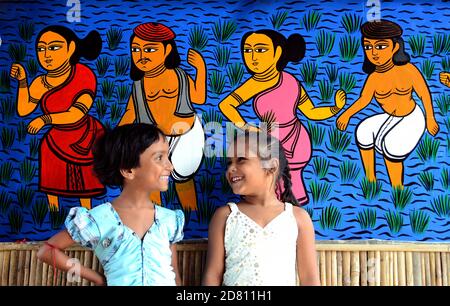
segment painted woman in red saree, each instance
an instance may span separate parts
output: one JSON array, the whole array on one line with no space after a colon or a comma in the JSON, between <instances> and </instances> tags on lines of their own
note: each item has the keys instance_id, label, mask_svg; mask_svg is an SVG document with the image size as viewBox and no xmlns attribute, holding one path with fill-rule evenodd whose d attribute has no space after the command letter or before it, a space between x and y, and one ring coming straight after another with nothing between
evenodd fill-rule
<instances>
[{"instance_id":1,"label":"painted woman in red saree","mask_svg":"<svg viewBox=\"0 0 450 306\"><path fill-rule=\"evenodd\" d=\"M79 197L82 207L91 208L91 198L105 193L105 188L94 175L92 165L93 161L92 150L93 143L104 131L103 127L100 122L88 114L94 100L96 89L96 77L89 67L79 63L80 56L90 60L97 58L101 50L101 39L99 33L95 31L90 32L82 41L69 29L62 26L51 26L42 30L37 37L36 46L39 63L48 72L35 78L28 87L25 69L19 64L13 64L11 70L11 77L17 79L19 83L17 102L19 116L26 116L32 113L39 103L44 113L30 122L28 126L28 132L36 135L45 125L52 125L41 142L39 159L40 161L39 190L47 194L50 208L59 208L59 196L72 197Z\"/></svg>"}]
</instances>

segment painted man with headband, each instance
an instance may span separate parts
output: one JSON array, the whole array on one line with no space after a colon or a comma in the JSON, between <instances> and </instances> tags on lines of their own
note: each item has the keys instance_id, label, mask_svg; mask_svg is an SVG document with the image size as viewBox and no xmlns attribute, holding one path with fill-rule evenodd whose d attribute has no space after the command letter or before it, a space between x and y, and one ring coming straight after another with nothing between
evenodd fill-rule
<instances>
[{"instance_id":1,"label":"painted man with headband","mask_svg":"<svg viewBox=\"0 0 450 306\"><path fill-rule=\"evenodd\" d=\"M204 104L206 99L206 67L205 62L201 54L191 49L188 52L188 63L196 69L196 76L195 81L179 67L180 57L174 40L176 35L169 27L159 23L150 22L136 26L130 39L132 59L131 68L131 79L134 81L131 94L124 114L119 125L131 123L147 123L156 124L165 134L169 142L169 156L174 167L172 176L175 181L175 187L180 203L184 209L195 210L197 206L197 195L193 176L199 168L202 160L205 140L204 132L199 119L195 113L192 104ZM151 200L159 204L161 203L161 197L159 192L151 196Z\"/></svg>"}]
</instances>

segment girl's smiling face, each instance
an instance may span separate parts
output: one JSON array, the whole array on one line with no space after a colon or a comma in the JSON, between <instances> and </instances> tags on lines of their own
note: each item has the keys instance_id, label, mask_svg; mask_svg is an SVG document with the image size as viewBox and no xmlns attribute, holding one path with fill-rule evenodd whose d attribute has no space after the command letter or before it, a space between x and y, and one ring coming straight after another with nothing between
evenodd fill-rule
<instances>
[{"instance_id":1,"label":"girl's smiling face","mask_svg":"<svg viewBox=\"0 0 450 306\"><path fill-rule=\"evenodd\" d=\"M158 141L154 143L143 152L140 156L139 166L130 170L128 174L131 174L130 179L126 180L126 183L143 190L148 190L149 192L158 191L165 191L168 189L169 177L173 168L168 156L169 148L168 143L165 138L161 136Z\"/></svg>"}]
</instances>

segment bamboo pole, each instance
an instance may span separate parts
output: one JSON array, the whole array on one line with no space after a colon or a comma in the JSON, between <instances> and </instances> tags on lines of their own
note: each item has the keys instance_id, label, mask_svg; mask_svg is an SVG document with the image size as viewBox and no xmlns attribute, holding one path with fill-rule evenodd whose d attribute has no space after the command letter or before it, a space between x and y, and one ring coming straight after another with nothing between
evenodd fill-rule
<instances>
[{"instance_id":1,"label":"bamboo pole","mask_svg":"<svg viewBox=\"0 0 450 306\"><path fill-rule=\"evenodd\" d=\"M431 272L430 257L428 252L424 253L423 259L425 266L425 283L427 286L431 286L432 282L431 281Z\"/></svg>"},{"instance_id":2,"label":"bamboo pole","mask_svg":"<svg viewBox=\"0 0 450 306\"><path fill-rule=\"evenodd\" d=\"M32 250L31 255L30 266L30 270L29 285L31 286L35 286L36 284L36 275L37 259L37 255L36 257L37 252L36 250Z\"/></svg>"},{"instance_id":3,"label":"bamboo pole","mask_svg":"<svg viewBox=\"0 0 450 306\"><path fill-rule=\"evenodd\" d=\"M375 286L380 286L381 284L381 253L380 251L376 251L375 254Z\"/></svg>"},{"instance_id":4,"label":"bamboo pole","mask_svg":"<svg viewBox=\"0 0 450 306\"><path fill-rule=\"evenodd\" d=\"M421 259L421 269L422 285L425 286L426 286L426 270L425 259L425 255L422 251L422 253L420 253Z\"/></svg>"},{"instance_id":5,"label":"bamboo pole","mask_svg":"<svg viewBox=\"0 0 450 306\"><path fill-rule=\"evenodd\" d=\"M435 263L436 269L436 286L442 286L442 273L441 258L440 253L436 253L435 256L436 265Z\"/></svg>"},{"instance_id":6,"label":"bamboo pole","mask_svg":"<svg viewBox=\"0 0 450 306\"><path fill-rule=\"evenodd\" d=\"M405 256L406 262L406 285L408 286L412 286L416 285L414 270L415 272L413 252L406 252Z\"/></svg>"},{"instance_id":7,"label":"bamboo pole","mask_svg":"<svg viewBox=\"0 0 450 306\"><path fill-rule=\"evenodd\" d=\"M351 273L350 271L351 277L351 286L359 286L360 284L360 261L359 252L352 252L351 255Z\"/></svg>"},{"instance_id":8,"label":"bamboo pole","mask_svg":"<svg viewBox=\"0 0 450 306\"><path fill-rule=\"evenodd\" d=\"M25 286L29 286L29 277L30 273L31 257L32 251L27 249L25 257L25 261L23 269L24 273L23 285Z\"/></svg>"},{"instance_id":9,"label":"bamboo pole","mask_svg":"<svg viewBox=\"0 0 450 306\"><path fill-rule=\"evenodd\" d=\"M44 286L48 286L48 264L44 263L42 267L42 272L41 285Z\"/></svg>"},{"instance_id":10,"label":"bamboo pole","mask_svg":"<svg viewBox=\"0 0 450 306\"><path fill-rule=\"evenodd\" d=\"M17 285L17 281L18 261L18 255L19 255L17 250L12 250L10 256L10 263L8 284L10 286L15 286Z\"/></svg>"},{"instance_id":11,"label":"bamboo pole","mask_svg":"<svg viewBox=\"0 0 450 306\"><path fill-rule=\"evenodd\" d=\"M41 261L37 259L36 271L35 278L35 286L42 286L43 269L44 263Z\"/></svg>"},{"instance_id":12,"label":"bamboo pole","mask_svg":"<svg viewBox=\"0 0 450 306\"><path fill-rule=\"evenodd\" d=\"M331 261L332 263L331 256L331 251L326 251L326 280L327 286L331 286L332 285L331 278Z\"/></svg>"},{"instance_id":13,"label":"bamboo pole","mask_svg":"<svg viewBox=\"0 0 450 306\"><path fill-rule=\"evenodd\" d=\"M398 255L404 252L393 252L393 284L394 286L398 286L399 284L399 272L398 268L399 262Z\"/></svg>"},{"instance_id":14,"label":"bamboo pole","mask_svg":"<svg viewBox=\"0 0 450 306\"><path fill-rule=\"evenodd\" d=\"M189 274L189 258L190 253L188 252L184 252L183 255L183 279L184 285L186 285L190 283Z\"/></svg>"},{"instance_id":15,"label":"bamboo pole","mask_svg":"<svg viewBox=\"0 0 450 306\"><path fill-rule=\"evenodd\" d=\"M376 284L375 279L376 281L376 261L375 252L371 251L368 252L367 269L368 269L367 274L368 282L368 286L375 286Z\"/></svg>"},{"instance_id":16,"label":"bamboo pole","mask_svg":"<svg viewBox=\"0 0 450 306\"><path fill-rule=\"evenodd\" d=\"M6 286L8 285L9 267L10 255L10 251L5 251L4 253L2 266L2 274L1 276L2 280L1 284L2 286Z\"/></svg>"},{"instance_id":17,"label":"bamboo pole","mask_svg":"<svg viewBox=\"0 0 450 306\"><path fill-rule=\"evenodd\" d=\"M362 286L366 286L368 285L367 274L368 270L367 259L367 252L363 251L361 251L360 253L359 251L360 261L360 279L361 277L360 284Z\"/></svg>"},{"instance_id":18,"label":"bamboo pole","mask_svg":"<svg viewBox=\"0 0 450 306\"><path fill-rule=\"evenodd\" d=\"M343 271L342 267L343 263L343 258L342 253L341 251L337 251L336 254L337 276L337 284L338 286L342 286L343 284Z\"/></svg>"},{"instance_id":19,"label":"bamboo pole","mask_svg":"<svg viewBox=\"0 0 450 306\"><path fill-rule=\"evenodd\" d=\"M447 263L447 254L443 252L441 254L442 273L443 286L449 286L449 273Z\"/></svg>"},{"instance_id":20,"label":"bamboo pole","mask_svg":"<svg viewBox=\"0 0 450 306\"><path fill-rule=\"evenodd\" d=\"M322 287L327 285L326 280L326 256L325 251L320 251L320 277Z\"/></svg>"},{"instance_id":21,"label":"bamboo pole","mask_svg":"<svg viewBox=\"0 0 450 306\"><path fill-rule=\"evenodd\" d=\"M421 255L419 252L413 252L413 273L414 285L417 286L422 286L423 284L422 280Z\"/></svg>"},{"instance_id":22,"label":"bamboo pole","mask_svg":"<svg viewBox=\"0 0 450 306\"><path fill-rule=\"evenodd\" d=\"M18 251L18 258L17 271L17 275L16 286L23 286L24 270L24 264L26 253L26 251Z\"/></svg>"},{"instance_id":23,"label":"bamboo pole","mask_svg":"<svg viewBox=\"0 0 450 306\"><path fill-rule=\"evenodd\" d=\"M350 252L344 252L343 255L343 285L346 286L350 286L351 284L351 259Z\"/></svg>"},{"instance_id":24,"label":"bamboo pole","mask_svg":"<svg viewBox=\"0 0 450 306\"><path fill-rule=\"evenodd\" d=\"M436 286L436 261L434 252L430 252L429 254L430 270L431 284L432 286Z\"/></svg>"},{"instance_id":25,"label":"bamboo pole","mask_svg":"<svg viewBox=\"0 0 450 306\"><path fill-rule=\"evenodd\" d=\"M389 283L388 276L388 270L389 266L388 261L388 252L384 251L382 252L381 253L381 286L388 286L388 281Z\"/></svg>"},{"instance_id":26,"label":"bamboo pole","mask_svg":"<svg viewBox=\"0 0 450 306\"><path fill-rule=\"evenodd\" d=\"M201 253L200 251L196 251L195 254L195 264L194 269L195 267L194 274L194 286L200 286L201 284L201 279L202 275L201 266Z\"/></svg>"},{"instance_id":27,"label":"bamboo pole","mask_svg":"<svg viewBox=\"0 0 450 306\"><path fill-rule=\"evenodd\" d=\"M336 251L332 251L331 254L331 285L333 286L337 286L338 284L338 276L337 257L337 253Z\"/></svg>"},{"instance_id":28,"label":"bamboo pole","mask_svg":"<svg viewBox=\"0 0 450 306\"><path fill-rule=\"evenodd\" d=\"M406 286L406 270L407 272L406 262L405 258L406 256L405 252L401 252L397 255L398 257L398 285L401 286Z\"/></svg>"},{"instance_id":29,"label":"bamboo pole","mask_svg":"<svg viewBox=\"0 0 450 306\"><path fill-rule=\"evenodd\" d=\"M394 262L393 253L394 252L390 251L388 253L388 284L389 286L393 286L394 281L393 280Z\"/></svg>"}]
</instances>

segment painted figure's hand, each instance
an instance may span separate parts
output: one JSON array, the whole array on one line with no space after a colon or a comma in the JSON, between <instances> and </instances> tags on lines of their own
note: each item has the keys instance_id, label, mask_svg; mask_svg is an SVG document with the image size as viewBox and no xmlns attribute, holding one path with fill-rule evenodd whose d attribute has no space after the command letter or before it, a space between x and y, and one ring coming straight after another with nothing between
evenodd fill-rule
<instances>
[{"instance_id":1,"label":"painted figure's hand","mask_svg":"<svg viewBox=\"0 0 450 306\"><path fill-rule=\"evenodd\" d=\"M205 69L206 65L204 60L201 54L193 49L189 49L188 54L188 63L192 66L198 70L201 69Z\"/></svg>"},{"instance_id":2,"label":"painted figure's hand","mask_svg":"<svg viewBox=\"0 0 450 306\"><path fill-rule=\"evenodd\" d=\"M10 77L19 81L25 80L26 78L26 72L24 68L21 64L16 64L18 63L11 65L10 76Z\"/></svg>"},{"instance_id":3,"label":"painted figure's hand","mask_svg":"<svg viewBox=\"0 0 450 306\"><path fill-rule=\"evenodd\" d=\"M450 87L450 73L448 72L441 72L440 75L440 82L444 85L448 87Z\"/></svg>"},{"instance_id":4,"label":"painted figure's hand","mask_svg":"<svg viewBox=\"0 0 450 306\"><path fill-rule=\"evenodd\" d=\"M345 131L348 125L350 118L345 112L342 115L337 118L336 123L337 128L342 131Z\"/></svg>"},{"instance_id":5,"label":"painted figure's hand","mask_svg":"<svg viewBox=\"0 0 450 306\"><path fill-rule=\"evenodd\" d=\"M426 124L428 132L433 136L434 136L438 133L439 129L439 126L435 119L436 118L428 118Z\"/></svg>"},{"instance_id":6,"label":"painted figure's hand","mask_svg":"<svg viewBox=\"0 0 450 306\"><path fill-rule=\"evenodd\" d=\"M28 133L32 134L36 134L43 128L45 124L44 120L40 117L38 117L36 118L30 122L27 128Z\"/></svg>"},{"instance_id":7,"label":"painted figure's hand","mask_svg":"<svg viewBox=\"0 0 450 306\"><path fill-rule=\"evenodd\" d=\"M346 93L342 89L338 89L335 95L335 104L337 108L341 109L345 106L347 98L346 97Z\"/></svg>"}]
</instances>

